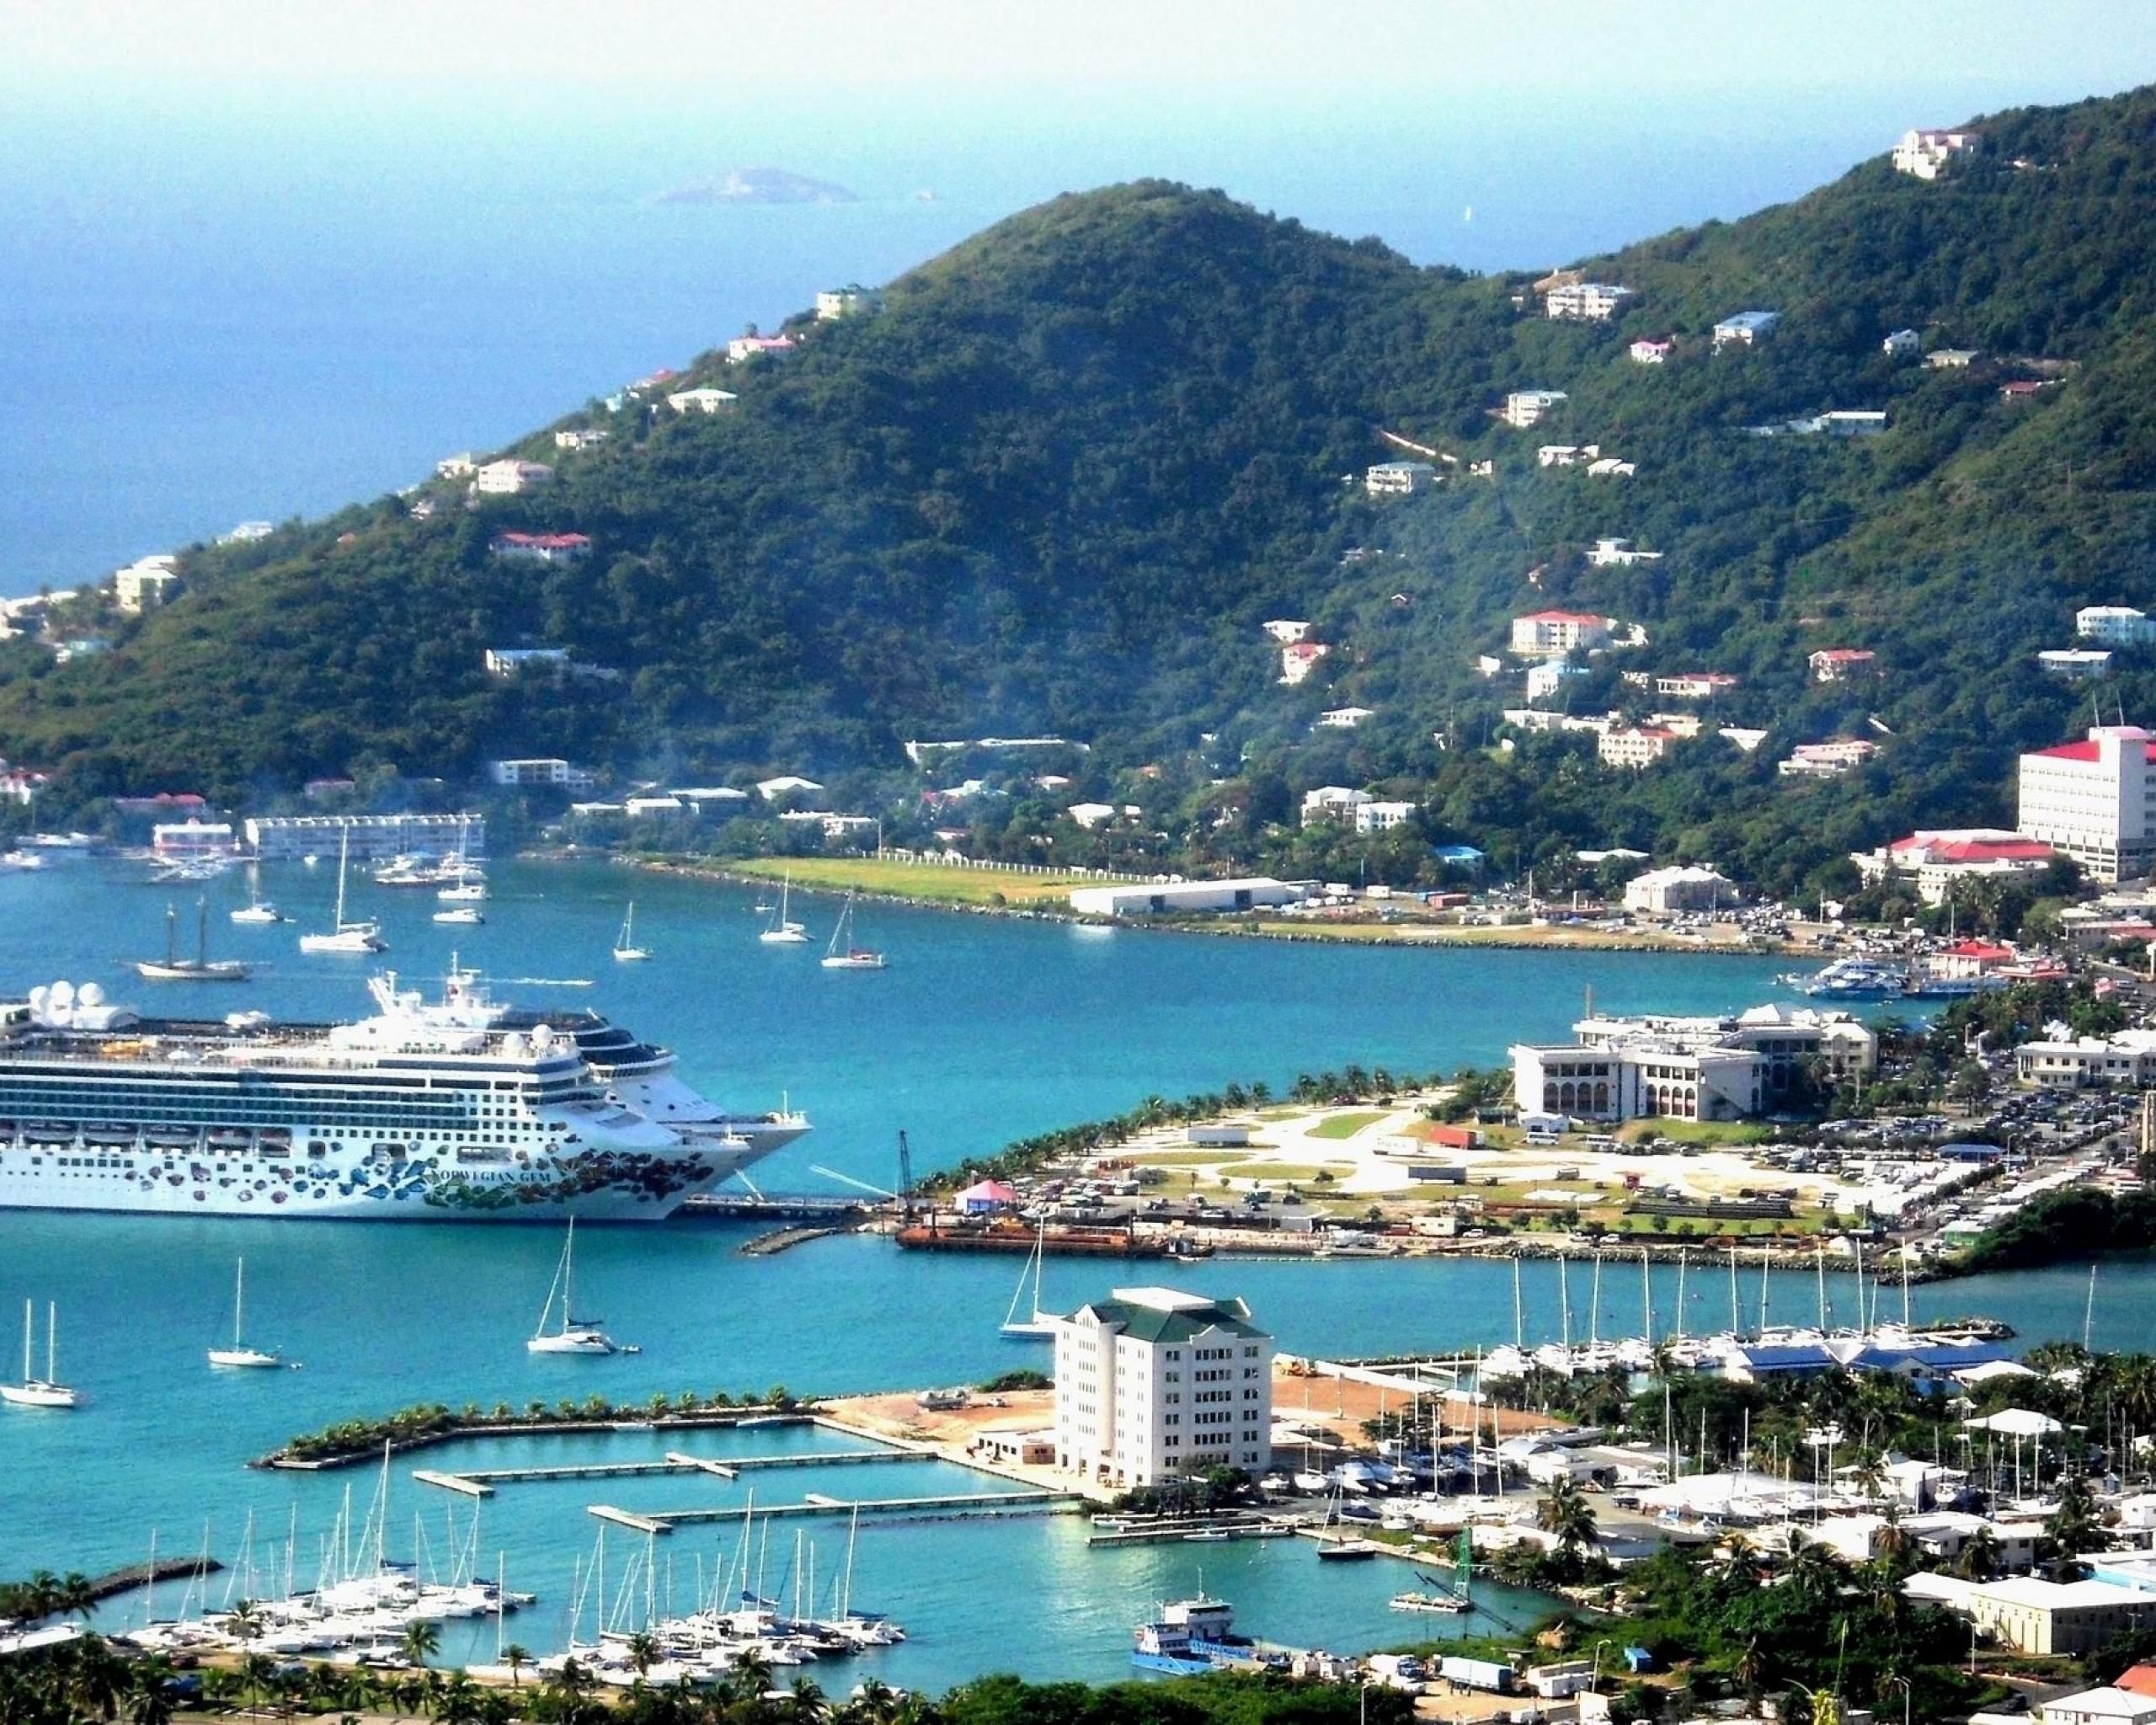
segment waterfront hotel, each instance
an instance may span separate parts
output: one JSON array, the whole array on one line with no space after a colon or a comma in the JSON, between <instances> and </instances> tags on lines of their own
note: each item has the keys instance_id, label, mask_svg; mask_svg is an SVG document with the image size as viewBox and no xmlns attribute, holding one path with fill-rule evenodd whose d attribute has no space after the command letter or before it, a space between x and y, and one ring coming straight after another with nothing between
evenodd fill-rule
<instances>
[{"instance_id":1,"label":"waterfront hotel","mask_svg":"<svg viewBox=\"0 0 2156 1725\"><path fill-rule=\"evenodd\" d=\"M1083 1306L1059 1324L1054 1343L1056 1466L1095 1483L1129 1489L1226 1465L1261 1475L1271 1464L1273 1338L1255 1325L1241 1299L1217 1300L1159 1286L1115 1289L1110 1300Z\"/></svg>"}]
</instances>

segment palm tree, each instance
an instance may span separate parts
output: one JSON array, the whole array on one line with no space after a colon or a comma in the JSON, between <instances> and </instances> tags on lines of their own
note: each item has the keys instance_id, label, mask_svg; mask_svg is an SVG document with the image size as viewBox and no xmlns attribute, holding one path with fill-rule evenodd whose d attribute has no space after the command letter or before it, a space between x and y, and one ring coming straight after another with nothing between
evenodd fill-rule
<instances>
[{"instance_id":1,"label":"palm tree","mask_svg":"<svg viewBox=\"0 0 2156 1725\"><path fill-rule=\"evenodd\" d=\"M648 1629L637 1631L626 1643L629 1662L640 1678L645 1676L653 1664L659 1662L662 1652L659 1639Z\"/></svg>"},{"instance_id":2,"label":"palm tree","mask_svg":"<svg viewBox=\"0 0 2156 1725\"><path fill-rule=\"evenodd\" d=\"M1553 1481L1536 1508L1536 1526L1554 1536L1558 1551L1568 1556L1575 1555L1593 1542L1598 1529L1596 1514L1579 1487L1569 1478Z\"/></svg>"},{"instance_id":3,"label":"palm tree","mask_svg":"<svg viewBox=\"0 0 2156 1725\"><path fill-rule=\"evenodd\" d=\"M131 1686L127 1664L100 1637L87 1636L77 1642L68 1686L74 1701L86 1716L108 1721L115 1719Z\"/></svg>"},{"instance_id":4,"label":"palm tree","mask_svg":"<svg viewBox=\"0 0 2156 1725\"><path fill-rule=\"evenodd\" d=\"M805 1722L821 1719L829 1711L823 1691L811 1679L804 1676L796 1679L791 1686L789 1710L793 1718Z\"/></svg>"},{"instance_id":5,"label":"palm tree","mask_svg":"<svg viewBox=\"0 0 2156 1725\"><path fill-rule=\"evenodd\" d=\"M431 1621L418 1621L408 1624L399 1637L398 1644L401 1653L415 1667L424 1669L430 1658L440 1651L440 1632L438 1625Z\"/></svg>"},{"instance_id":6,"label":"palm tree","mask_svg":"<svg viewBox=\"0 0 2156 1725\"><path fill-rule=\"evenodd\" d=\"M245 1691L259 1707L268 1683L275 1670L274 1662L265 1654L250 1651L243 1657L237 1671Z\"/></svg>"},{"instance_id":7,"label":"palm tree","mask_svg":"<svg viewBox=\"0 0 2156 1725\"><path fill-rule=\"evenodd\" d=\"M61 1614L80 1616L86 1620L97 1610L98 1596L89 1579L80 1573L71 1572L57 1583L53 1609Z\"/></svg>"},{"instance_id":8,"label":"palm tree","mask_svg":"<svg viewBox=\"0 0 2156 1725\"><path fill-rule=\"evenodd\" d=\"M1971 1581L1989 1580L1996 1572L2001 1556L1999 1542L1988 1526L1980 1526L1962 1544L1956 1556L1955 1567L1957 1575Z\"/></svg>"},{"instance_id":9,"label":"palm tree","mask_svg":"<svg viewBox=\"0 0 2156 1725\"><path fill-rule=\"evenodd\" d=\"M520 1643L510 1642L501 1650L500 1663L509 1669L511 1674L513 1689L520 1687L520 1669L532 1659L530 1651Z\"/></svg>"},{"instance_id":10,"label":"palm tree","mask_svg":"<svg viewBox=\"0 0 2156 1725\"><path fill-rule=\"evenodd\" d=\"M234 1605L227 1616L226 1626L229 1632L245 1644L252 1642L263 1632L264 1623L252 1600L243 1597Z\"/></svg>"},{"instance_id":11,"label":"palm tree","mask_svg":"<svg viewBox=\"0 0 2156 1725\"><path fill-rule=\"evenodd\" d=\"M131 1725L169 1725L175 1711L171 1689L175 1673L168 1660L163 1655L152 1655L136 1663L131 1669L131 1692L128 1712Z\"/></svg>"}]
</instances>

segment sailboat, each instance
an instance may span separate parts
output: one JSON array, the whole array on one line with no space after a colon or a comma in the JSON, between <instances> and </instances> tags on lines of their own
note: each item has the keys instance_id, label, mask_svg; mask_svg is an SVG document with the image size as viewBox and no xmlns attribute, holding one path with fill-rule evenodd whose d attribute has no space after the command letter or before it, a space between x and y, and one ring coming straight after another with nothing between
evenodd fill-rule
<instances>
[{"instance_id":1,"label":"sailboat","mask_svg":"<svg viewBox=\"0 0 2156 1725\"><path fill-rule=\"evenodd\" d=\"M289 920L272 904L260 897L259 869L249 870L249 904L230 911L230 921L241 926L269 926L281 923Z\"/></svg>"},{"instance_id":2,"label":"sailboat","mask_svg":"<svg viewBox=\"0 0 2156 1725\"><path fill-rule=\"evenodd\" d=\"M33 1373L34 1302L25 1299L24 1313L23 1381L19 1385L0 1384L0 1401L16 1406L33 1408L65 1410L77 1408L81 1402L79 1392L56 1381L56 1305L48 1303L47 1370L42 1379Z\"/></svg>"},{"instance_id":3,"label":"sailboat","mask_svg":"<svg viewBox=\"0 0 2156 1725\"><path fill-rule=\"evenodd\" d=\"M469 817L460 820L458 847L452 884L441 887L436 893L438 901L455 905L472 905L485 901L488 891L483 878L471 868L468 858ZM476 916L467 919L452 919L436 913L435 921L464 920L478 921Z\"/></svg>"},{"instance_id":4,"label":"sailboat","mask_svg":"<svg viewBox=\"0 0 2156 1725\"><path fill-rule=\"evenodd\" d=\"M207 956L206 937L207 920L206 899L198 900L198 954L193 959L182 959L177 950L177 908L168 905L168 952L163 960L136 960L135 969L144 980L194 981L244 981L252 976L252 966L239 960L210 960Z\"/></svg>"},{"instance_id":5,"label":"sailboat","mask_svg":"<svg viewBox=\"0 0 2156 1725\"><path fill-rule=\"evenodd\" d=\"M1061 1320L1042 1311L1041 1290L1046 1225L1044 1217L1039 1225L1035 1246L1023 1270L999 1333L1011 1340L1054 1339ZM1031 1290L1031 1316L1020 1317L1021 1305L1027 1296L1029 1279Z\"/></svg>"},{"instance_id":6,"label":"sailboat","mask_svg":"<svg viewBox=\"0 0 2156 1725\"><path fill-rule=\"evenodd\" d=\"M610 1355L622 1350L600 1327L600 1320L579 1318L573 1315L572 1293L574 1218L570 1217L565 1246L536 1331L526 1344L528 1353L544 1354ZM560 1321L558 1328L548 1327L554 1316L557 1293L559 1296Z\"/></svg>"},{"instance_id":7,"label":"sailboat","mask_svg":"<svg viewBox=\"0 0 2156 1725\"><path fill-rule=\"evenodd\" d=\"M364 955L387 950L387 943L380 938L379 924L371 920L348 923L345 916L350 830L346 827L340 835L339 874L334 932L302 935L298 945L302 952Z\"/></svg>"},{"instance_id":8,"label":"sailboat","mask_svg":"<svg viewBox=\"0 0 2156 1725\"><path fill-rule=\"evenodd\" d=\"M782 877L781 900L773 922L760 932L759 938L762 943L771 944L806 944L809 937L803 924L790 920L790 875Z\"/></svg>"},{"instance_id":9,"label":"sailboat","mask_svg":"<svg viewBox=\"0 0 2156 1725\"><path fill-rule=\"evenodd\" d=\"M464 926L483 926L486 918L475 904L457 904L435 911L430 918L435 923Z\"/></svg>"},{"instance_id":10,"label":"sailboat","mask_svg":"<svg viewBox=\"0 0 2156 1725\"><path fill-rule=\"evenodd\" d=\"M632 900L627 905L624 920L612 950L612 957L618 962L633 962L647 960L653 957L652 950L636 945L633 932L633 916L634 906Z\"/></svg>"},{"instance_id":11,"label":"sailboat","mask_svg":"<svg viewBox=\"0 0 2156 1725\"><path fill-rule=\"evenodd\" d=\"M237 1260L232 1340L230 1348L213 1348L208 1350L208 1361L211 1367L233 1369L268 1369L281 1367L284 1363L278 1353L245 1347L243 1343L244 1258Z\"/></svg>"},{"instance_id":12,"label":"sailboat","mask_svg":"<svg viewBox=\"0 0 2156 1725\"><path fill-rule=\"evenodd\" d=\"M880 952L851 944L855 894L849 890L825 955L820 961L822 968L838 969L880 969L886 967L885 956Z\"/></svg>"}]
</instances>

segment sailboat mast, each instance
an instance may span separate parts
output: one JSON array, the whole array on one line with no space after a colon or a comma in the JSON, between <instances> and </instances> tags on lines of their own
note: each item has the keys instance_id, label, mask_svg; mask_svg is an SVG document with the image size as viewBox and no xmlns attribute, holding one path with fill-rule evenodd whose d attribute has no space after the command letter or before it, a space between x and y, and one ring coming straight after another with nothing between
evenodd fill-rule
<instances>
[{"instance_id":1,"label":"sailboat mast","mask_svg":"<svg viewBox=\"0 0 2156 1725\"><path fill-rule=\"evenodd\" d=\"M243 1331L243 1257L237 1260L233 1346L236 1351L240 1348Z\"/></svg>"},{"instance_id":2,"label":"sailboat mast","mask_svg":"<svg viewBox=\"0 0 2156 1725\"><path fill-rule=\"evenodd\" d=\"M26 1296L24 1306L23 1378L26 1385L33 1381L34 1301Z\"/></svg>"},{"instance_id":3,"label":"sailboat mast","mask_svg":"<svg viewBox=\"0 0 2156 1725\"><path fill-rule=\"evenodd\" d=\"M46 1377L49 1383L57 1383L56 1367L56 1301L48 1301L48 1364Z\"/></svg>"}]
</instances>

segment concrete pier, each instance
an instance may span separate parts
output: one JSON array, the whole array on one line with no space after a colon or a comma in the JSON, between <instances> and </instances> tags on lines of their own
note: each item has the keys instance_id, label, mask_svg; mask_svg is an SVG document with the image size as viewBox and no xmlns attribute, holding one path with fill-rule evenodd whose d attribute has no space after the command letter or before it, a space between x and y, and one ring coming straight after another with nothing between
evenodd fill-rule
<instances>
[{"instance_id":1,"label":"concrete pier","mask_svg":"<svg viewBox=\"0 0 2156 1725\"><path fill-rule=\"evenodd\" d=\"M760 1519L854 1514L961 1513L970 1511L1066 1513L1085 1507L1086 1500L1077 1493L1024 1492L945 1494L891 1498L851 1500L814 1495L798 1503L756 1506L754 1514ZM733 1505L634 1514L607 1504L587 1506L593 1516L643 1531L665 1531L675 1526L727 1521L744 1517L746 1506Z\"/></svg>"}]
</instances>

